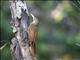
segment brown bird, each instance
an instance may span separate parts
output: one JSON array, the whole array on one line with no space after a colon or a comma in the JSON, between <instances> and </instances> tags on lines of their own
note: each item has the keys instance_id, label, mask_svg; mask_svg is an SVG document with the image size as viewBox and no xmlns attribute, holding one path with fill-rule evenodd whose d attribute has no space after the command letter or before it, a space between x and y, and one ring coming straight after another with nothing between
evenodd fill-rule
<instances>
[{"instance_id":1,"label":"brown bird","mask_svg":"<svg viewBox=\"0 0 80 60\"><path fill-rule=\"evenodd\" d=\"M31 47L29 47L31 55L32 55L34 58L36 53L35 44L36 37L38 25L38 19L32 14L31 13L32 21L29 26L28 29L29 41L29 46Z\"/></svg>"}]
</instances>

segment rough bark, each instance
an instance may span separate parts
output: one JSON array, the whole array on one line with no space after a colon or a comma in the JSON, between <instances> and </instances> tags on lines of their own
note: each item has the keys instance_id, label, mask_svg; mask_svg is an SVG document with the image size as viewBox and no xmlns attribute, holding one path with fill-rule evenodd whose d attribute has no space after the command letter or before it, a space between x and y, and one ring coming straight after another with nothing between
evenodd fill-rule
<instances>
[{"instance_id":1,"label":"rough bark","mask_svg":"<svg viewBox=\"0 0 80 60\"><path fill-rule=\"evenodd\" d=\"M26 2L21 0L12 0L14 1L10 1L11 5L11 7L10 5L11 11L12 19L10 23L11 23L11 27L13 28L13 32L15 35L13 39L12 37L11 43L12 41L11 48L12 56L13 58L11 59L16 60L36 60L36 56L34 55L33 57L32 51L30 49L35 47L33 46L32 46L35 41L30 41L30 37L31 39L30 34L32 37L32 33L29 33L31 32L27 30L31 30L29 28L31 24L30 20L30 16L32 16L33 20L35 19L33 15L29 13L26 5ZM36 25L34 22L33 26L37 26L38 22ZM32 40L36 38L34 36L34 38ZM35 32L34 30L33 32Z\"/></svg>"}]
</instances>

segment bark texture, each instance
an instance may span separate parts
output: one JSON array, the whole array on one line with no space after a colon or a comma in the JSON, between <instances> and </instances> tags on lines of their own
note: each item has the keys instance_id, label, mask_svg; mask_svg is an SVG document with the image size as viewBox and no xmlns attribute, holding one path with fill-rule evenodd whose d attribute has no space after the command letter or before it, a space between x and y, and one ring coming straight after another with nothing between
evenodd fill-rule
<instances>
[{"instance_id":1,"label":"bark texture","mask_svg":"<svg viewBox=\"0 0 80 60\"><path fill-rule=\"evenodd\" d=\"M14 1L10 1L11 5L11 7L10 5L11 11L12 19L10 23L11 23L11 27L13 28L13 33L16 35L12 38L11 43L12 41L11 48L12 56L13 58L11 59L16 60L36 60L36 56L34 55L33 57L33 52L35 55L34 50L32 52L32 48L34 48L34 46L33 46L35 43L35 41L30 41L29 35L30 36L31 35L32 37L32 33L29 32L31 31L28 31L30 27L31 24L30 19L31 21L30 15L34 21L35 20L33 26L37 26L38 22L36 25L36 22L35 21L36 21L34 17L33 15L29 13L26 5L26 2L21 0L12 0ZM32 40L36 39L35 38L34 36ZM34 30L33 32L35 32Z\"/></svg>"}]
</instances>

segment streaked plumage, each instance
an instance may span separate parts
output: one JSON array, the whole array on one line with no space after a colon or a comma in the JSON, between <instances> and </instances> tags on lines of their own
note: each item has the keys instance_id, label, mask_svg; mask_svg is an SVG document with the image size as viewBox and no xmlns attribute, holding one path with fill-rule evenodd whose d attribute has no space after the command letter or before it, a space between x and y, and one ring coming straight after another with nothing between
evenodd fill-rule
<instances>
[{"instance_id":1,"label":"streaked plumage","mask_svg":"<svg viewBox=\"0 0 80 60\"><path fill-rule=\"evenodd\" d=\"M31 14L31 15L33 19L33 20L30 24L28 28L29 40L30 51L33 57L35 57L36 52L35 49L35 43L37 31L38 24L38 20L35 18L33 14Z\"/></svg>"}]
</instances>

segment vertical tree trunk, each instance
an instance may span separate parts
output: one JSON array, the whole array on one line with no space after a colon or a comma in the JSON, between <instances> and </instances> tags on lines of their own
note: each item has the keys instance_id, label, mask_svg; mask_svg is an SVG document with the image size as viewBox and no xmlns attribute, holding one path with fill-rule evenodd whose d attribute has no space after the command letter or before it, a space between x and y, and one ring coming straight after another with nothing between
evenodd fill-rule
<instances>
[{"instance_id":1,"label":"vertical tree trunk","mask_svg":"<svg viewBox=\"0 0 80 60\"><path fill-rule=\"evenodd\" d=\"M13 28L13 32L15 35L13 39L10 41L12 41L11 48L13 58L11 59L16 60L36 60L35 51L34 53L35 47L35 39L36 35L35 37L36 33L35 35L36 30L35 30L37 27L38 22L37 19L32 15L34 14L30 14L28 11L26 4L26 2L22 0L12 0L14 1L10 1L11 5L10 7L11 9L12 20L11 21L11 27ZM33 21L31 23L30 20L31 20L30 16L31 16Z\"/></svg>"}]
</instances>

